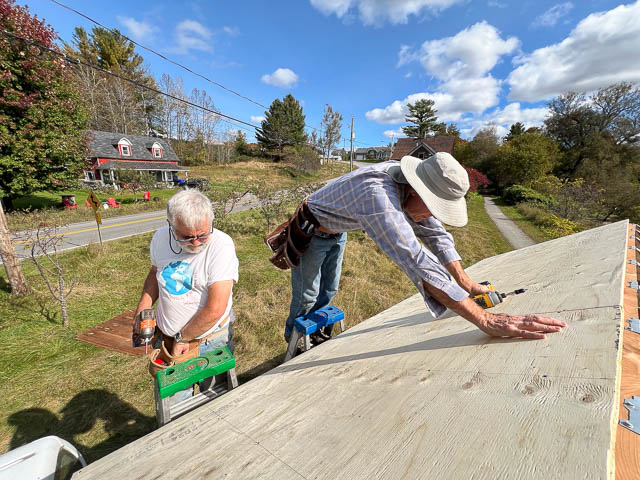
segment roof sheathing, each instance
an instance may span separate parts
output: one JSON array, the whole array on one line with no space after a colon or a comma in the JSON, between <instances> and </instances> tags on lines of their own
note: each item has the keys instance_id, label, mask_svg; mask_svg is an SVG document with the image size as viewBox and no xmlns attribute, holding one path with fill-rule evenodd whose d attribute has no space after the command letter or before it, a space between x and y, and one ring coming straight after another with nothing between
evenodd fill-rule
<instances>
[{"instance_id":1,"label":"roof sheathing","mask_svg":"<svg viewBox=\"0 0 640 480\"><path fill-rule=\"evenodd\" d=\"M495 312L540 313L567 321L568 328L541 341L490 338L453 313L435 320L426 313L422 298L418 294L359 324L333 339L80 470L73 478L155 478L171 471L172 476L183 478L343 478L558 478L612 478L611 448L618 415L619 330L622 323L628 222L624 221L486 259L467 269L473 280L490 280L500 292L525 287L530 290L496 307Z\"/></svg>"}]
</instances>

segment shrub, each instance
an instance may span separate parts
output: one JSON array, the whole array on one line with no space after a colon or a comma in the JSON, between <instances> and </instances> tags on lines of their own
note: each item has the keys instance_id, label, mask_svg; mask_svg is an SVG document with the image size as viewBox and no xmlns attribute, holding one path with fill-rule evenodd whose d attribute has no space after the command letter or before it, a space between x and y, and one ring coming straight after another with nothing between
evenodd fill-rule
<instances>
[{"instance_id":1,"label":"shrub","mask_svg":"<svg viewBox=\"0 0 640 480\"><path fill-rule=\"evenodd\" d=\"M551 237L556 238L577 233L585 229L577 223L558 216L546 210L532 205L528 203L519 203L516 208L525 216L530 219L547 235Z\"/></svg>"},{"instance_id":2,"label":"shrub","mask_svg":"<svg viewBox=\"0 0 640 480\"><path fill-rule=\"evenodd\" d=\"M487 188L489 184L489 180L484 174L477 170L469 167L464 167L468 174L469 178L470 185L469 192L477 192L478 190L482 191L482 190Z\"/></svg>"},{"instance_id":3,"label":"shrub","mask_svg":"<svg viewBox=\"0 0 640 480\"><path fill-rule=\"evenodd\" d=\"M541 206L548 207L552 205L553 201L552 197L540 193L528 187L520 185L513 185L503 191L502 197L505 203L512 205L520 203L528 203Z\"/></svg>"}]
</instances>

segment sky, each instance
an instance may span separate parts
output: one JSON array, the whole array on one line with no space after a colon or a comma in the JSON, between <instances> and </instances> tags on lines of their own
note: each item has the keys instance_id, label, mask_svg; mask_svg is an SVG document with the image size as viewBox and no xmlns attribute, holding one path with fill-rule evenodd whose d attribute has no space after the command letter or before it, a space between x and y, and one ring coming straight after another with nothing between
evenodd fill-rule
<instances>
[{"instance_id":1,"label":"sky","mask_svg":"<svg viewBox=\"0 0 640 480\"><path fill-rule=\"evenodd\" d=\"M319 129L325 104L344 115L342 138L349 148L349 129L353 116L356 148L383 145L402 134L407 105L423 98L434 99L438 120L456 124L463 137L470 139L482 128L494 124L500 137L518 120L527 126L540 126L547 115L547 103L567 91L590 92L620 81L640 82L640 2L597 0L550 1L546 0L215 0L204 1L58 0L110 28L116 28L139 43L240 94L268 107L273 100L290 93L302 104L307 126ZM149 52L136 48L156 79L163 73L182 76L187 93L194 88L205 89L220 112L258 126L264 117L265 108L233 94ZM17 1L54 27L60 38L69 42L76 25L90 30L95 24L49 0ZM254 140L253 129L243 126L250 142ZM225 128L239 129L237 125L225 124Z\"/></svg>"}]
</instances>

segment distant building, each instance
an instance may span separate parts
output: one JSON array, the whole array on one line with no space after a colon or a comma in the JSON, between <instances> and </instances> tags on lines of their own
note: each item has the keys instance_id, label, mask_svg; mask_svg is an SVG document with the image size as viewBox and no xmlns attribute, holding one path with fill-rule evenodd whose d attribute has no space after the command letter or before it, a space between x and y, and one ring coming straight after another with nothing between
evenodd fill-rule
<instances>
[{"instance_id":1,"label":"distant building","mask_svg":"<svg viewBox=\"0 0 640 480\"><path fill-rule=\"evenodd\" d=\"M375 147L359 148L354 152L354 160L362 160L371 159L375 160L384 161L389 159L390 152L390 148L385 146L379 146Z\"/></svg>"},{"instance_id":2,"label":"distant building","mask_svg":"<svg viewBox=\"0 0 640 480\"><path fill-rule=\"evenodd\" d=\"M84 169L84 181L105 184L115 181L115 170L120 169L132 169L142 172L148 172L154 174L158 183L173 184L180 172L188 173L188 169L178 165L179 159L168 141L164 138L123 134L94 130L90 130L88 134L89 138L89 155L87 159L91 167Z\"/></svg>"},{"instance_id":3,"label":"distant building","mask_svg":"<svg viewBox=\"0 0 640 480\"><path fill-rule=\"evenodd\" d=\"M422 139L410 138L399 138L396 143L390 156L390 160L401 160L402 156L409 155L418 158L426 158L438 152L446 152L453 155L454 139L456 138L452 136L435 136Z\"/></svg>"}]
</instances>

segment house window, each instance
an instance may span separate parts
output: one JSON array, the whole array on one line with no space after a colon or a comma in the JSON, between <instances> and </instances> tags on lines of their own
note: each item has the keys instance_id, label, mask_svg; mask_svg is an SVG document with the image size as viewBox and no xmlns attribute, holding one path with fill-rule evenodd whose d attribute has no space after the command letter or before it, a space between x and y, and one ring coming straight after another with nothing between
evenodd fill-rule
<instances>
[{"instance_id":1,"label":"house window","mask_svg":"<svg viewBox=\"0 0 640 480\"><path fill-rule=\"evenodd\" d=\"M132 155L131 144L126 138L122 138L118 143L118 148L121 156L130 156Z\"/></svg>"},{"instance_id":2,"label":"house window","mask_svg":"<svg viewBox=\"0 0 640 480\"><path fill-rule=\"evenodd\" d=\"M151 150L152 154L154 158L162 158L162 146L158 143L156 142L152 145Z\"/></svg>"},{"instance_id":3,"label":"house window","mask_svg":"<svg viewBox=\"0 0 640 480\"><path fill-rule=\"evenodd\" d=\"M419 156L420 159L424 159L425 158L425 154L424 153L420 153Z\"/></svg>"}]
</instances>

